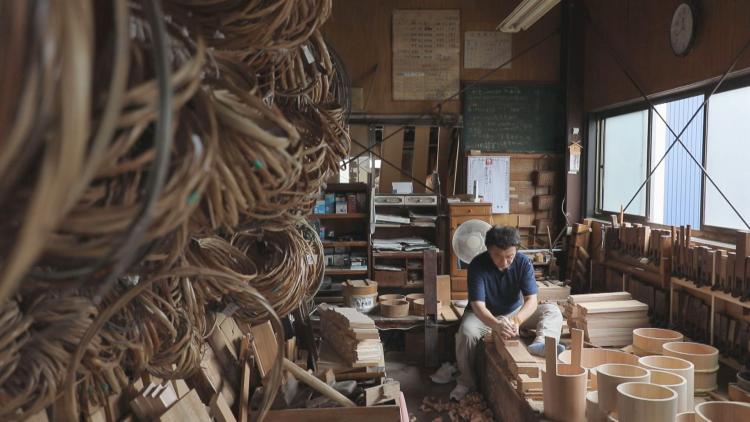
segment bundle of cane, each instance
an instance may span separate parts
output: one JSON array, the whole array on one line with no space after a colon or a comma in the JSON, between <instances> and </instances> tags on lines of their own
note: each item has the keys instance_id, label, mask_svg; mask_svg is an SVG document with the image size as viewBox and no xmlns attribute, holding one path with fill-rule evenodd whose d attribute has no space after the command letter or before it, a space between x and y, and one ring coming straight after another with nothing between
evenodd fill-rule
<instances>
[{"instance_id":1,"label":"bundle of cane","mask_svg":"<svg viewBox=\"0 0 750 422\"><path fill-rule=\"evenodd\" d=\"M221 228L230 233L243 221L249 219L269 220L277 218L298 205L296 197L281 195L286 192L292 191L301 171L301 150L298 132L275 107L269 107L259 98L223 84L227 89L218 89L213 92L220 130L219 151L217 155L215 168L204 198L204 208L214 229Z\"/></svg>"},{"instance_id":2,"label":"bundle of cane","mask_svg":"<svg viewBox=\"0 0 750 422\"><path fill-rule=\"evenodd\" d=\"M110 142L124 85L128 59L119 54L113 57L108 96L101 109L92 110L92 89L94 54L93 3L89 0L72 0L64 2L11 2L2 5L0 26L10 28L12 48L21 47L25 52L19 56L4 54L0 67L4 83L17 85L7 92L18 96L7 98L5 90L3 104L0 108L0 206L3 214L0 219L0 302L7 300L16 290L22 279L40 255L52 230L58 227L66 213L79 198L98 163L103 147ZM115 45L127 44L127 9L124 1L115 1ZM15 117L11 120L6 101L11 101ZM92 112L99 116L97 127L92 122ZM17 37L29 37L16 44Z\"/></svg>"},{"instance_id":3,"label":"bundle of cane","mask_svg":"<svg viewBox=\"0 0 750 422\"><path fill-rule=\"evenodd\" d=\"M202 37L221 54L229 54L237 60L253 65L254 69L267 68L301 44L308 40L313 31L317 30L329 18L332 0L252 0L248 2L239 2L232 0L166 0L165 9L172 19L185 27L194 36Z\"/></svg>"},{"instance_id":4,"label":"bundle of cane","mask_svg":"<svg viewBox=\"0 0 750 422\"><path fill-rule=\"evenodd\" d=\"M62 390L66 372L69 367L73 351L78 345L97 314L97 309L88 298L81 296L61 296L55 293L45 292L35 296L29 295L20 304L24 311L19 311L19 305L10 300L4 303L2 317L2 336L3 352L8 353L11 360L1 360L0 394L3 398L3 404L0 408L0 420L23 420L39 412L54 402ZM101 342L97 338L86 346L87 353L96 355Z\"/></svg>"},{"instance_id":5,"label":"bundle of cane","mask_svg":"<svg viewBox=\"0 0 750 422\"><path fill-rule=\"evenodd\" d=\"M154 201L149 223L142 236L135 240L136 248L171 234L168 239L149 251L166 258L165 266L170 266L184 247L188 217L197 206L209 177L217 139L215 116L208 95L198 90L205 49L200 41L186 62L178 61L187 54L172 54L175 60L171 81L174 95L172 104L179 124L174 130L174 140L171 151L167 150L169 164L163 188L157 193L148 182L153 174L160 147L153 133L153 123L157 117L159 90L152 77L154 65L147 60L145 41L136 41L131 44L132 63L130 87L122 99L123 110L117 120L118 133L113 142L104 149L92 181L47 245L44 258L40 263L44 268L34 273L39 278L63 278L74 276L91 275L109 266L111 262L120 258L118 248L140 218L146 201ZM173 233L177 229L182 233Z\"/></svg>"}]
</instances>

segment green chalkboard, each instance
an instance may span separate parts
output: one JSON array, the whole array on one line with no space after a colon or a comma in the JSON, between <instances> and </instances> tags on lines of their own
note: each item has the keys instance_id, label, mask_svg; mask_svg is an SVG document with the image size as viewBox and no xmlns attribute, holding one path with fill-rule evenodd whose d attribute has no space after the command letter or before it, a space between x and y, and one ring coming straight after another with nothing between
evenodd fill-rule
<instances>
[{"instance_id":1,"label":"green chalkboard","mask_svg":"<svg viewBox=\"0 0 750 422\"><path fill-rule=\"evenodd\" d=\"M479 150L489 152L560 152L564 146L563 107L561 91L557 85L536 85L488 83L474 85L465 90L462 97L464 129L464 150Z\"/></svg>"}]
</instances>

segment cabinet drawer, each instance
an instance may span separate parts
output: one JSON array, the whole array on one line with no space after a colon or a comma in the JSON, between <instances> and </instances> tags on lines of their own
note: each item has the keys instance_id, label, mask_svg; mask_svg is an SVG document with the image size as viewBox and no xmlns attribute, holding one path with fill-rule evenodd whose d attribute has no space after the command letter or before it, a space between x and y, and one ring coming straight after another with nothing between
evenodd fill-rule
<instances>
[{"instance_id":1,"label":"cabinet drawer","mask_svg":"<svg viewBox=\"0 0 750 422\"><path fill-rule=\"evenodd\" d=\"M473 203L471 204L449 204L449 212L450 216L481 216L479 215L487 216L491 216L491 211L492 203Z\"/></svg>"},{"instance_id":2,"label":"cabinet drawer","mask_svg":"<svg viewBox=\"0 0 750 422\"><path fill-rule=\"evenodd\" d=\"M463 292L453 291L455 292L451 292L451 299L454 300L468 300L468 292Z\"/></svg>"}]
</instances>

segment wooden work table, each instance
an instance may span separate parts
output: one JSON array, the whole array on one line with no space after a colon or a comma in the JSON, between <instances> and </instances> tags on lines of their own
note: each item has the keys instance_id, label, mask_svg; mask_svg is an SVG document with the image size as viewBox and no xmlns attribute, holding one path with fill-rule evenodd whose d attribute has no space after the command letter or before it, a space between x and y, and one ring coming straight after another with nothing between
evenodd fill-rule
<instances>
[{"instance_id":1,"label":"wooden work table","mask_svg":"<svg viewBox=\"0 0 750 422\"><path fill-rule=\"evenodd\" d=\"M519 394L509 375L505 366L492 341L486 339L478 344L478 366L480 374L480 389L495 416L496 420L519 421L536 421L543 420L543 405L541 401L527 399Z\"/></svg>"}]
</instances>

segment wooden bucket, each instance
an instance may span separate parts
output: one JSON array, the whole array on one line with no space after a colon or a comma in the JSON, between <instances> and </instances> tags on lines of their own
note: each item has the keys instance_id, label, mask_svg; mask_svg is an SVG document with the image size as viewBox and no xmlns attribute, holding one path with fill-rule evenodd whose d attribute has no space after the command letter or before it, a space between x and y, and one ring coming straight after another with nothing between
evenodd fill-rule
<instances>
[{"instance_id":1,"label":"wooden bucket","mask_svg":"<svg viewBox=\"0 0 750 422\"><path fill-rule=\"evenodd\" d=\"M346 280L342 285L342 294L344 298L344 302L346 306L354 308L363 313L368 313L377 305L377 283L371 280Z\"/></svg>"},{"instance_id":2,"label":"wooden bucket","mask_svg":"<svg viewBox=\"0 0 750 422\"><path fill-rule=\"evenodd\" d=\"M696 416L695 412L689 411L688 412L684 412L676 414L675 422L695 422L696 420Z\"/></svg>"},{"instance_id":3,"label":"wooden bucket","mask_svg":"<svg viewBox=\"0 0 750 422\"><path fill-rule=\"evenodd\" d=\"M607 422L607 415L602 412L598 404L598 391L591 391L586 394L586 409L585 414L587 422Z\"/></svg>"},{"instance_id":4,"label":"wooden bucket","mask_svg":"<svg viewBox=\"0 0 750 422\"><path fill-rule=\"evenodd\" d=\"M683 335L677 331L658 328L639 328L633 330L633 347L638 350L645 352L649 354L654 354L658 355L662 354L662 345L669 342L679 342L683 340Z\"/></svg>"},{"instance_id":5,"label":"wooden bucket","mask_svg":"<svg viewBox=\"0 0 750 422\"><path fill-rule=\"evenodd\" d=\"M379 303L380 302L391 300L406 300L404 295L398 294L386 294L378 296Z\"/></svg>"},{"instance_id":6,"label":"wooden bucket","mask_svg":"<svg viewBox=\"0 0 750 422\"><path fill-rule=\"evenodd\" d=\"M695 406L696 421L715 422L737 422L750 421L750 403L723 401L713 401L711 402L704 402Z\"/></svg>"},{"instance_id":7,"label":"wooden bucket","mask_svg":"<svg viewBox=\"0 0 750 422\"><path fill-rule=\"evenodd\" d=\"M596 367L605 364L619 364L638 365L638 356L631 354L622 351L598 348L583 348L581 358L581 366L589 370L590 385L592 389L597 389L597 376ZM565 350L557 358L564 363L571 363L571 350Z\"/></svg>"},{"instance_id":8,"label":"wooden bucket","mask_svg":"<svg viewBox=\"0 0 750 422\"><path fill-rule=\"evenodd\" d=\"M630 382L632 383L624 383L617 386L618 398L618 422L672 421L676 418L678 400L677 393L667 387L646 383Z\"/></svg>"},{"instance_id":9,"label":"wooden bucket","mask_svg":"<svg viewBox=\"0 0 750 422\"><path fill-rule=\"evenodd\" d=\"M394 300L385 300L380 302L380 312L383 317L395 318L396 317L403 317L409 315L409 303L405 300L396 299Z\"/></svg>"},{"instance_id":10,"label":"wooden bucket","mask_svg":"<svg viewBox=\"0 0 750 422\"><path fill-rule=\"evenodd\" d=\"M556 392L552 394L544 394L543 400L544 404L544 415L550 419L562 422L573 421L578 422L585 419L587 383L587 370L573 364L557 364L557 341L552 337L545 337L546 368L542 370L542 377L543 391Z\"/></svg>"},{"instance_id":11,"label":"wooden bucket","mask_svg":"<svg viewBox=\"0 0 750 422\"><path fill-rule=\"evenodd\" d=\"M690 362L683 359L669 356L647 356L639 358L639 364L648 369L661 370L679 375L685 378L687 385L687 391L690 392L694 391L694 365ZM688 393L686 396L688 409L693 409L693 394Z\"/></svg>"},{"instance_id":12,"label":"wooden bucket","mask_svg":"<svg viewBox=\"0 0 750 422\"><path fill-rule=\"evenodd\" d=\"M684 359L693 363L695 367L695 373L694 392L702 393L716 390L718 388L717 383L717 377L719 366L719 362L718 358L719 352L717 348L705 344L689 342L671 342L663 344L663 354L666 356L672 356Z\"/></svg>"},{"instance_id":13,"label":"wooden bucket","mask_svg":"<svg viewBox=\"0 0 750 422\"><path fill-rule=\"evenodd\" d=\"M651 370L651 378L650 383L663 386L674 390L678 395L678 412L686 412L692 409L688 407L688 395L693 393L688 393L687 386L687 380L680 375L662 370Z\"/></svg>"},{"instance_id":14,"label":"wooden bucket","mask_svg":"<svg viewBox=\"0 0 750 422\"><path fill-rule=\"evenodd\" d=\"M606 415L616 410L617 406L617 385L629 382L637 382L648 383L650 379L650 371L642 367L638 366L622 364L604 364L597 367L597 386L599 407Z\"/></svg>"},{"instance_id":15,"label":"wooden bucket","mask_svg":"<svg viewBox=\"0 0 750 422\"><path fill-rule=\"evenodd\" d=\"M411 301L411 314L417 316L425 316L425 311L424 298L418 298L420 299L415 299ZM439 300L437 306L438 310L441 308L442 304Z\"/></svg>"}]
</instances>

